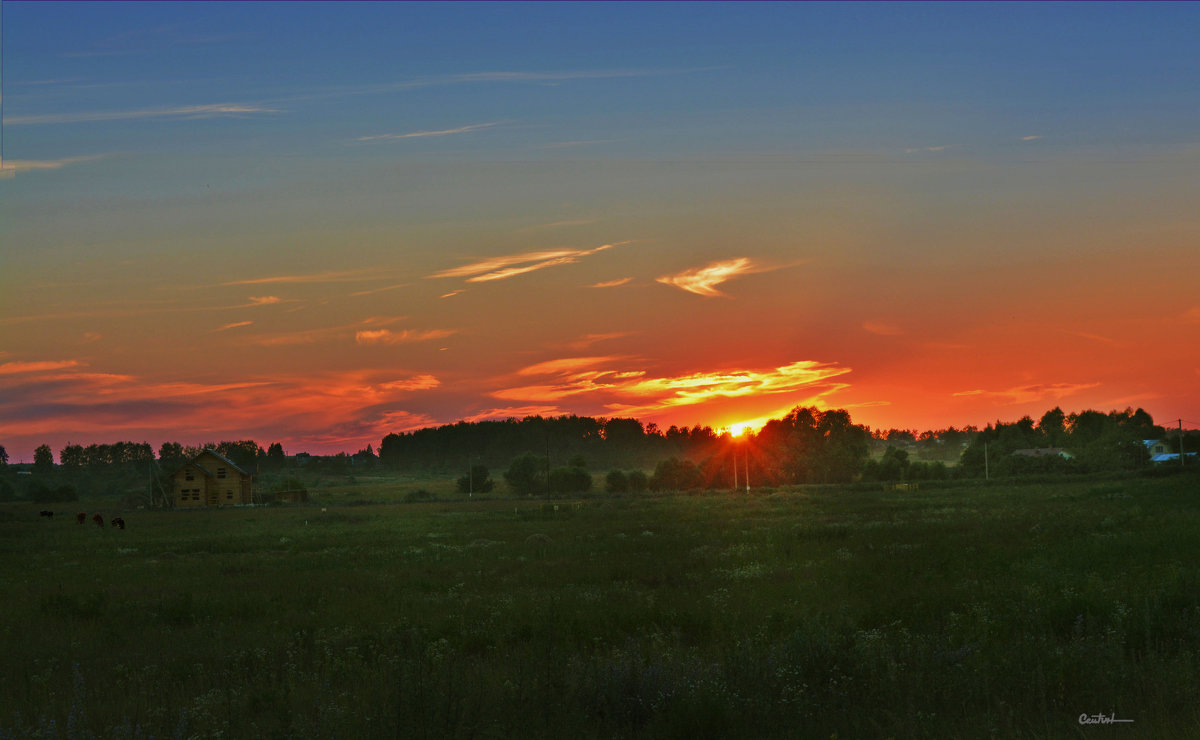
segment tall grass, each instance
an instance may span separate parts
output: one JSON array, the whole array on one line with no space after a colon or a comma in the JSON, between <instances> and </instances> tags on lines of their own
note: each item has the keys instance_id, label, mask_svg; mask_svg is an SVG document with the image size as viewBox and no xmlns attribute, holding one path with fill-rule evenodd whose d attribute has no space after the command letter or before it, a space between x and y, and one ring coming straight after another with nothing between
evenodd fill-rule
<instances>
[{"instance_id":1,"label":"tall grass","mask_svg":"<svg viewBox=\"0 0 1200 740\"><path fill-rule=\"evenodd\" d=\"M32 508L10 505L0 525L0 640L0 737L706 737L1048 737L1099 736L1192 737L1200 727L1200 511L1195 480L1184 477L888 493L834 489L585 500L580 506L509 500L126 513L127 531L40 520ZM1078 717L1102 712L1135 723L1084 728Z\"/></svg>"}]
</instances>

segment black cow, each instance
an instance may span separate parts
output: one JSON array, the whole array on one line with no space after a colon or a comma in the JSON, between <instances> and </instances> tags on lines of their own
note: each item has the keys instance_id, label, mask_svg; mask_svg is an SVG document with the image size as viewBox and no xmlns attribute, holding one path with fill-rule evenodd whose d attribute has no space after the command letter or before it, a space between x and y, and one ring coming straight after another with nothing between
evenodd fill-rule
<instances>
[{"instance_id":1,"label":"black cow","mask_svg":"<svg viewBox=\"0 0 1200 740\"><path fill-rule=\"evenodd\" d=\"M99 526L102 527L104 526L104 521L102 515L97 513L92 516L92 521Z\"/></svg>"},{"instance_id":2,"label":"black cow","mask_svg":"<svg viewBox=\"0 0 1200 740\"><path fill-rule=\"evenodd\" d=\"M40 516L48 518L53 518L54 514L53 511L43 510L39 513Z\"/></svg>"},{"instance_id":3,"label":"black cow","mask_svg":"<svg viewBox=\"0 0 1200 740\"><path fill-rule=\"evenodd\" d=\"M76 516L77 523L81 525L85 523L86 519L86 513L80 511Z\"/></svg>"},{"instance_id":4,"label":"black cow","mask_svg":"<svg viewBox=\"0 0 1200 740\"><path fill-rule=\"evenodd\" d=\"M125 529L125 522L122 517L113 517L111 520L111 524L114 528L121 529L121 530Z\"/></svg>"}]
</instances>

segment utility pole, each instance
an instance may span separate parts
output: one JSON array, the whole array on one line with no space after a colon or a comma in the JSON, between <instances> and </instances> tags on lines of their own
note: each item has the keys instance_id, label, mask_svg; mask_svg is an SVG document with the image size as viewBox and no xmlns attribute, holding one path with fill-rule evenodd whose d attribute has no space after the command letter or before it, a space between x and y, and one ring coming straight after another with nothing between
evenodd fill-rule
<instances>
[{"instance_id":1,"label":"utility pole","mask_svg":"<svg viewBox=\"0 0 1200 740\"><path fill-rule=\"evenodd\" d=\"M734 450L733 461L733 490L736 492L738 488L738 472L737 449L735 446Z\"/></svg>"},{"instance_id":2,"label":"utility pole","mask_svg":"<svg viewBox=\"0 0 1200 740\"><path fill-rule=\"evenodd\" d=\"M1182 427L1182 419L1178 419L1179 431L1180 462L1182 468L1184 465L1185 456L1184 449L1184 439Z\"/></svg>"},{"instance_id":3,"label":"utility pole","mask_svg":"<svg viewBox=\"0 0 1200 740\"><path fill-rule=\"evenodd\" d=\"M745 483L746 493L749 494L750 492L749 469L749 453L748 448L745 451Z\"/></svg>"}]
</instances>

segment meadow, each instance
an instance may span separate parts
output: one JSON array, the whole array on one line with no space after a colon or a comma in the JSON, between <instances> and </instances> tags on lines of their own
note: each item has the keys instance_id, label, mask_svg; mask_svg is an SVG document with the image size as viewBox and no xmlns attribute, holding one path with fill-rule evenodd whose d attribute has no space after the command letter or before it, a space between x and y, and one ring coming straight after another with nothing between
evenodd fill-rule
<instances>
[{"instance_id":1,"label":"meadow","mask_svg":"<svg viewBox=\"0 0 1200 740\"><path fill-rule=\"evenodd\" d=\"M1200 478L1178 475L891 491L830 487L745 492L625 496L547 502L494 495L467 500L442 486L433 502L403 503L407 489L381 480L313 490L309 505L182 511L125 510L126 531L75 524L73 513L98 508L85 500L47 521L31 503L0 504L0 738L427 737L789 737L838 738L1196 737L1200 730ZM1101 715L1133 722L1081 725L1080 717Z\"/></svg>"}]
</instances>

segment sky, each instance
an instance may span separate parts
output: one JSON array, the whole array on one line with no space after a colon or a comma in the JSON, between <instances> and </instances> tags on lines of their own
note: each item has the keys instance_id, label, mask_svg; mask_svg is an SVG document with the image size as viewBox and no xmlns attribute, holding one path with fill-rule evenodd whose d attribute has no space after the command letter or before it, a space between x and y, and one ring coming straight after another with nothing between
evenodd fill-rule
<instances>
[{"instance_id":1,"label":"sky","mask_svg":"<svg viewBox=\"0 0 1200 740\"><path fill-rule=\"evenodd\" d=\"M0 439L13 461L30 460L36 445L125 441L197 443L248 438L315 454L359 450L388 434L459 421L569 413L718 428L780 416L798 404L843 409L873 428L935 429L1038 417L1046 410L1145 408L1161 424L1200 419L1200 178L1200 4L912 4L32 3L3 1L3 161L0 165Z\"/></svg>"}]
</instances>

